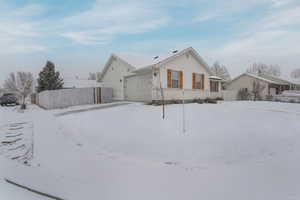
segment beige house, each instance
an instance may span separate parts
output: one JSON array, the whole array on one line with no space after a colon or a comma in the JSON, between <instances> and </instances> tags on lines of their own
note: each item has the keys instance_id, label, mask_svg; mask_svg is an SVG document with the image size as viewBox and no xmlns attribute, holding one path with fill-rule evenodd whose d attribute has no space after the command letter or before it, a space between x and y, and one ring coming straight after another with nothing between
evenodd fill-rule
<instances>
[{"instance_id":1,"label":"beige house","mask_svg":"<svg viewBox=\"0 0 300 200\"><path fill-rule=\"evenodd\" d=\"M221 79L213 75L208 66L201 56L191 47L180 51L175 51L163 56L157 56L153 58L145 58L130 56L124 56L111 55L106 64L100 77L100 81L104 86L113 88L113 98L116 100L141 101L145 102L158 101L162 99L162 93L165 100L189 99L190 100L198 98L204 99L209 97L211 98L222 97L221 86Z\"/></svg>"},{"instance_id":2,"label":"beige house","mask_svg":"<svg viewBox=\"0 0 300 200\"><path fill-rule=\"evenodd\" d=\"M284 91L286 90L290 90L299 89L299 85L286 80L280 78L262 74L258 75L256 75L248 73L244 73L237 77L227 84L226 85L226 90L235 90L233 91L244 90L250 92L253 90L253 82L255 81L260 83L263 87L264 88L261 93L262 97L264 98L269 95L274 96L280 94Z\"/></svg>"}]
</instances>

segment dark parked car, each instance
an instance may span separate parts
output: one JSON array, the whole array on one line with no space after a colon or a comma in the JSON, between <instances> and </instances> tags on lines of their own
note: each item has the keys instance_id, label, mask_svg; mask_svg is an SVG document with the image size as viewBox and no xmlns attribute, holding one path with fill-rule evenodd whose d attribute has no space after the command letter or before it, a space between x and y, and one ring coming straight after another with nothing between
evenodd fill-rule
<instances>
[{"instance_id":1,"label":"dark parked car","mask_svg":"<svg viewBox=\"0 0 300 200\"><path fill-rule=\"evenodd\" d=\"M2 106L6 105L10 105L14 104L15 105L19 105L18 99L15 94L10 93L6 93L1 97L0 98L0 105Z\"/></svg>"}]
</instances>

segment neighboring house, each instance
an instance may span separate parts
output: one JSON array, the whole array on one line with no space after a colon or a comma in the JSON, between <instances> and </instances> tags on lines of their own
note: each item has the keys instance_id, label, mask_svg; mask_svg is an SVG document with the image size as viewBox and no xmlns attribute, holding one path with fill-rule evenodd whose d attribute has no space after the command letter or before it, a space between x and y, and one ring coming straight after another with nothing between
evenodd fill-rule
<instances>
[{"instance_id":1,"label":"neighboring house","mask_svg":"<svg viewBox=\"0 0 300 200\"><path fill-rule=\"evenodd\" d=\"M300 85L291 82L280 78L262 74L260 75L256 75L248 73L244 73L234 79L228 83L226 85L226 90L244 90L250 92L253 90L253 83L254 81L259 82L264 88L262 92L261 93L262 97L267 97L265 96L270 95L272 96L280 94L284 91L287 90L300 89Z\"/></svg>"},{"instance_id":2,"label":"neighboring house","mask_svg":"<svg viewBox=\"0 0 300 200\"><path fill-rule=\"evenodd\" d=\"M104 86L113 88L113 98L116 100L141 101L145 102L158 101L162 100L162 93L164 100L191 99L203 98L212 97L210 98L222 97L221 86L221 78L214 76L206 63L194 49L190 47L181 51L174 51L167 55L161 56L157 56L153 58L137 58L133 56L119 56L112 54L108 60L103 70L100 81Z\"/></svg>"}]
</instances>

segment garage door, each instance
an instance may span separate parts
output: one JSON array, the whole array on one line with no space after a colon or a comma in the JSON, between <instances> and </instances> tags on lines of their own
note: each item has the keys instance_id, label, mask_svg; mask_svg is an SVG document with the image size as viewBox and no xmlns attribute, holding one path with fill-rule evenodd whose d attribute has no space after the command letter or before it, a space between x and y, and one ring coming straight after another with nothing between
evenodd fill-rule
<instances>
[{"instance_id":1,"label":"garage door","mask_svg":"<svg viewBox=\"0 0 300 200\"><path fill-rule=\"evenodd\" d=\"M152 100L152 75L150 72L149 74L143 75L134 76L128 77L125 78L124 90L125 94L124 93L125 99L125 100L132 101L138 101L147 102Z\"/></svg>"}]
</instances>

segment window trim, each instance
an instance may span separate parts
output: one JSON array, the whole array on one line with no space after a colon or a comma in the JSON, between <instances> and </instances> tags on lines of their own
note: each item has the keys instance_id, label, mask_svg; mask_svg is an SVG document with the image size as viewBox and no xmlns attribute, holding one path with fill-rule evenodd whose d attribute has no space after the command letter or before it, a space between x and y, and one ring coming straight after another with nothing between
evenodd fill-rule
<instances>
[{"instance_id":1,"label":"window trim","mask_svg":"<svg viewBox=\"0 0 300 200\"><path fill-rule=\"evenodd\" d=\"M182 89L183 87L183 71L177 70L167 69L167 88ZM173 79L173 73L177 73L177 80L175 79ZM177 87L174 87L173 81L177 81Z\"/></svg>"},{"instance_id":2,"label":"window trim","mask_svg":"<svg viewBox=\"0 0 300 200\"><path fill-rule=\"evenodd\" d=\"M205 89L205 74L203 73L192 73L192 89L203 90ZM198 82L197 80L197 77L200 78Z\"/></svg>"}]
</instances>

